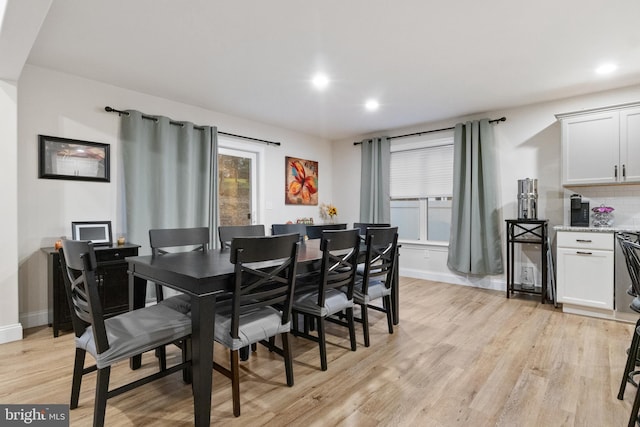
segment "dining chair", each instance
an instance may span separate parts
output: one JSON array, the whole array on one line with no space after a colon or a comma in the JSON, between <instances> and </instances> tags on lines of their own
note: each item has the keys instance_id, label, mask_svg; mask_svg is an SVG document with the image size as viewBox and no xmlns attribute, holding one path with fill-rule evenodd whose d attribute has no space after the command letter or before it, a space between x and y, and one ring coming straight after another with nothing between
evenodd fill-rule
<instances>
[{"instance_id":1,"label":"dining chair","mask_svg":"<svg viewBox=\"0 0 640 427\"><path fill-rule=\"evenodd\" d=\"M262 237L237 237L232 240L230 251L230 262L234 264L233 293L231 299L220 303L216 306L214 334L214 340L230 350L230 369L226 368L214 361L214 369L231 379L232 387L233 413L236 417L240 415L239 379L239 350L259 342L268 346L270 350L282 355L284 359L287 385L292 386L294 382L291 350L289 343L290 320L292 299L295 285L299 243L297 234ZM282 338L282 348L277 348L268 340L278 335Z\"/></svg>"},{"instance_id":2,"label":"dining chair","mask_svg":"<svg viewBox=\"0 0 640 427\"><path fill-rule=\"evenodd\" d=\"M296 233L300 235L299 242L304 243L307 234L306 230L307 226L306 224L292 223L287 224L272 224L271 234L276 235Z\"/></svg>"},{"instance_id":3,"label":"dining chair","mask_svg":"<svg viewBox=\"0 0 640 427\"><path fill-rule=\"evenodd\" d=\"M149 229L149 239L153 257L157 257L169 253L166 249L171 249L171 252L188 250L205 252L209 249L210 237L208 227L197 227L193 228ZM187 313L191 310L190 303L190 296L182 294L164 300L164 293L161 285L156 284L156 294L158 302L163 301L164 304L183 313Z\"/></svg>"},{"instance_id":4,"label":"dining chair","mask_svg":"<svg viewBox=\"0 0 640 427\"><path fill-rule=\"evenodd\" d=\"M393 310L391 298L393 280L397 257L396 257L398 234L398 227L367 227L365 237L365 243L366 247L363 268L359 268L354 289L354 302L361 307L361 317L357 321L362 323L365 343L365 347L370 347L368 312L368 308L386 313L389 333L393 334ZM382 300L382 307L370 303L378 299Z\"/></svg>"},{"instance_id":5,"label":"dining chair","mask_svg":"<svg viewBox=\"0 0 640 427\"><path fill-rule=\"evenodd\" d=\"M354 222L353 227L359 230L359 234L365 237L367 228L372 227L390 227L391 225L392 224L384 223L364 223Z\"/></svg>"},{"instance_id":6,"label":"dining chair","mask_svg":"<svg viewBox=\"0 0 640 427\"><path fill-rule=\"evenodd\" d=\"M230 247L233 238L240 237L261 237L266 235L264 225L261 224L257 225L229 226L219 226L218 231L221 249L226 249Z\"/></svg>"},{"instance_id":7,"label":"dining chair","mask_svg":"<svg viewBox=\"0 0 640 427\"><path fill-rule=\"evenodd\" d=\"M632 337L631 344L627 352L627 359L624 370L619 391L617 398L623 400L627 382L634 384L637 388L629 421L629 426L635 426L640 408L640 396L638 384L634 380L634 376L640 373L640 372L635 370L638 352L640 349L640 317L636 323ZM640 243L634 242L630 240L621 239L619 241L623 248L623 252L633 288L636 295L640 295ZM636 296L629 307L640 314L640 297Z\"/></svg>"},{"instance_id":8,"label":"dining chair","mask_svg":"<svg viewBox=\"0 0 640 427\"><path fill-rule=\"evenodd\" d=\"M71 313L76 347L70 404L71 409L77 408L83 375L97 371L93 426L103 426L105 421L106 401L127 391L179 371L190 370L192 363L188 360L122 386L109 391L109 383L111 368L115 363L179 340L189 340L191 332L191 318L162 304L157 304L104 319L99 294L99 286L96 274L96 260L93 244L88 241L63 240L62 248L59 252L67 297ZM84 367L87 352L95 359L95 365Z\"/></svg>"},{"instance_id":9,"label":"dining chair","mask_svg":"<svg viewBox=\"0 0 640 427\"><path fill-rule=\"evenodd\" d=\"M342 223L338 224L331 224L311 225L307 225L306 228L307 235L309 239L320 239L322 236L322 232L326 230L344 230L348 227L346 223Z\"/></svg>"},{"instance_id":10,"label":"dining chair","mask_svg":"<svg viewBox=\"0 0 640 427\"><path fill-rule=\"evenodd\" d=\"M320 247L322 251L322 257L319 276L315 276L314 281L296 285L292 310L294 318L299 314L314 320L317 335L310 335L306 328L304 332L296 330L293 331L294 336L300 336L318 342L321 362L321 370L327 370L327 360L325 328L325 320L348 326L351 350L356 351L356 343L353 308L353 293L360 243L360 237L356 228L349 230L327 230L323 232ZM344 312L346 317L346 323L339 319L335 319L329 316Z\"/></svg>"}]
</instances>

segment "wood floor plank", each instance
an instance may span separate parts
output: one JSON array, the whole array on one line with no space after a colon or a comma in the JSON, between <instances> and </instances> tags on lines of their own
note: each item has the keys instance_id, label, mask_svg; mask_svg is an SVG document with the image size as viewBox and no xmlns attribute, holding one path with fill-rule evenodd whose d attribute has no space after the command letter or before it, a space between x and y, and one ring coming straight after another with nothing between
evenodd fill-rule
<instances>
[{"instance_id":1,"label":"wood floor plank","mask_svg":"<svg viewBox=\"0 0 640 427\"><path fill-rule=\"evenodd\" d=\"M295 385L287 388L282 358L262 347L240 366L241 417L233 418L230 381L214 371L212 423L228 426L486 426L582 426L625 425L636 388L628 386L624 402L615 399L634 325L566 314L536 299L520 295L507 300L501 292L401 277L401 318L393 333L388 335L385 314L371 311L371 347L364 348L361 326L357 326L357 352L350 351L347 330L328 323L328 371L320 371L317 343L292 337ZM42 327L25 331L25 340L0 345L0 403L68 404L74 348L71 332L54 339L50 328ZM193 422L193 400L190 387L182 383L179 373L107 401L107 426L190 426ZM87 375L83 382L79 407L71 412L71 426L91 425L96 374ZM141 371L132 372L124 362L112 369L112 382L115 386L158 369L154 354L145 354ZM216 346L214 359L227 365L228 354L221 346ZM181 353L175 348L168 349L170 363L179 359Z\"/></svg>"}]
</instances>

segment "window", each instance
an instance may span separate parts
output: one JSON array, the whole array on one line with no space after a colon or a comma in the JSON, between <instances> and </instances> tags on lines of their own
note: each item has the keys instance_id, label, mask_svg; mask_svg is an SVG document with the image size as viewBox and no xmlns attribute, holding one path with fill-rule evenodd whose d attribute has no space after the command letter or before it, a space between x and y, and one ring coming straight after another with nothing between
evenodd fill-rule
<instances>
[{"instance_id":1,"label":"window","mask_svg":"<svg viewBox=\"0 0 640 427\"><path fill-rule=\"evenodd\" d=\"M449 242L453 179L453 134L442 137L442 133L438 139L422 137L414 138L409 142L392 142L390 183L391 201L391 222L399 227L399 237L405 240Z\"/></svg>"},{"instance_id":2,"label":"window","mask_svg":"<svg viewBox=\"0 0 640 427\"><path fill-rule=\"evenodd\" d=\"M260 168L259 161L264 157L261 148L253 145L230 139L219 137L218 160L218 195L219 225L245 225L256 224L260 219L259 198L258 172Z\"/></svg>"}]
</instances>

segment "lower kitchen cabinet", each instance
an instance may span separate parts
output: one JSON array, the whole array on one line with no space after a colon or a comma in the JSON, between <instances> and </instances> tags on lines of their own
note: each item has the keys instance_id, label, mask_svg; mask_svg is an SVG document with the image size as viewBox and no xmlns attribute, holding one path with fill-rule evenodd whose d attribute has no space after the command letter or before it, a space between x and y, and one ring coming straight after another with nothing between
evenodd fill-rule
<instances>
[{"instance_id":1,"label":"lower kitchen cabinet","mask_svg":"<svg viewBox=\"0 0 640 427\"><path fill-rule=\"evenodd\" d=\"M129 307L128 277L126 257L137 256L139 245L127 244L116 246L99 246L95 247L97 266L96 273L100 296L104 314L108 317L128 311ZM49 322L53 329L53 336L57 338L60 330L72 330L71 317L64 286L63 273L60 263L59 253L53 248L43 248L43 252L47 253L49 317Z\"/></svg>"},{"instance_id":2,"label":"lower kitchen cabinet","mask_svg":"<svg viewBox=\"0 0 640 427\"><path fill-rule=\"evenodd\" d=\"M557 236L557 301L567 305L599 309L611 311L614 307L614 233L602 232L570 232L558 231Z\"/></svg>"}]
</instances>

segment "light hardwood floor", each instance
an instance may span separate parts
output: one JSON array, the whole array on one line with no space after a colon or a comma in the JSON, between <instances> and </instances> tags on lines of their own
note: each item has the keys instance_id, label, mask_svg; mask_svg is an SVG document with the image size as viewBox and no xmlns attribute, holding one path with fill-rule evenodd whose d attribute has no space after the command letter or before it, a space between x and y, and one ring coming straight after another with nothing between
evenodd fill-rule
<instances>
[{"instance_id":1,"label":"light hardwood floor","mask_svg":"<svg viewBox=\"0 0 640 427\"><path fill-rule=\"evenodd\" d=\"M317 344L293 337L295 385L287 388L282 359L261 346L250 360L241 364L241 417L233 418L229 380L215 372L211 423L228 426L334 426L625 426L636 388L628 386L624 401L617 401L616 396L633 325L566 314L525 295L506 300L505 293L414 279L401 278L401 320L393 335L387 334L384 314L371 311L372 331L370 348L364 348L361 327L357 329L359 346L356 352L349 351L347 332L335 325L328 326L328 372L320 371ZM67 332L54 340L50 328L43 327L25 331L25 340L0 345L0 403L68 404L74 350L73 335ZM107 401L106 426L192 426L192 394L178 373ZM71 412L71 426L91 425L95 373L84 378L79 407ZM139 374L123 363L112 369L112 384L116 385ZM143 372L158 368L155 359L151 353L143 357ZM215 359L225 361L228 357L222 347L216 346ZM176 348L169 353L172 362L180 355Z\"/></svg>"}]
</instances>

